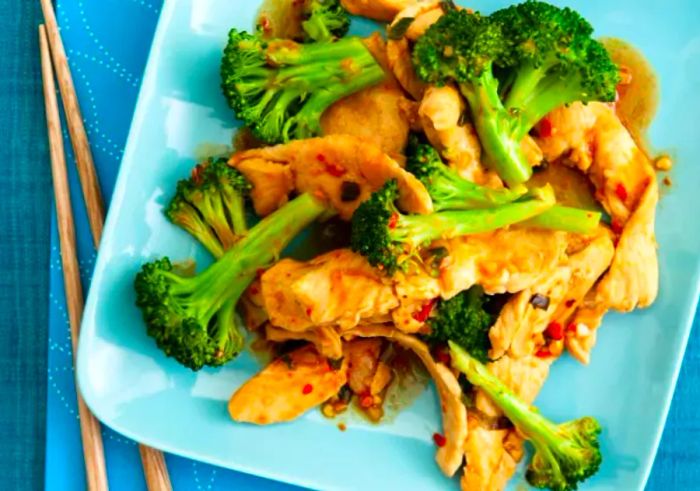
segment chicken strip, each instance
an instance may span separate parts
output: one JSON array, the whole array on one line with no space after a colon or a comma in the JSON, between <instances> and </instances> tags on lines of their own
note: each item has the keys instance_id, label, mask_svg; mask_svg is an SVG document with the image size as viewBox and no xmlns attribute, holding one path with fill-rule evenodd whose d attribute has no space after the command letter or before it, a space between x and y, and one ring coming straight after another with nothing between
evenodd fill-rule
<instances>
[{"instance_id":1,"label":"chicken strip","mask_svg":"<svg viewBox=\"0 0 700 491\"><path fill-rule=\"evenodd\" d=\"M242 172L253 184L252 197L256 212L260 215L267 215L286 202L292 190L311 193L320 199L325 199L345 219L350 219L355 209L374 192L391 179L396 179L399 187L399 206L407 212L418 213L429 213L433 210L431 198L423 185L412 175L404 170L392 159L375 146L360 138L347 135L335 135L325 137L294 141L286 144L234 153L228 163Z\"/></svg>"},{"instance_id":2,"label":"chicken strip","mask_svg":"<svg viewBox=\"0 0 700 491\"><path fill-rule=\"evenodd\" d=\"M507 353L510 357L519 358L535 352L544 342L542 334L551 324L557 325L561 333L554 333L557 337L562 335L568 319L597 281L607 270L613 258L614 246L611 237L601 227L601 233L584 248L568 257L545 281L522 291L509 300L502 310L496 322L489 332L492 348L490 355L491 359L498 359ZM537 307L533 301L536 295L548 301L547 308ZM549 349L557 356L561 351L561 342L556 349Z\"/></svg>"},{"instance_id":3,"label":"chicken strip","mask_svg":"<svg viewBox=\"0 0 700 491\"><path fill-rule=\"evenodd\" d=\"M419 0L340 0L343 7L348 10L351 14L361 16L380 21L389 22L404 8L417 2Z\"/></svg>"},{"instance_id":4,"label":"chicken strip","mask_svg":"<svg viewBox=\"0 0 700 491\"><path fill-rule=\"evenodd\" d=\"M290 331L278 328L268 323L265 327L265 340L272 342L281 343L291 341L306 340L315 346L319 353L328 358L335 360L339 359L343 357L343 348L340 336L334 327L327 326L319 326L306 331L298 332Z\"/></svg>"},{"instance_id":5,"label":"chicken strip","mask_svg":"<svg viewBox=\"0 0 700 491\"><path fill-rule=\"evenodd\" d=\"M468 121L464 121L464 114L467 109L466 104L458 90L450 85L440 87L430 86L425 90L419 109L419 115L426 135L430 142L442 155L447 161L449 166L459 173L464 178L477 184L495 187L502 187L502 183L496 174L488 170L481 162L481 144L473 127Z\"/></svg>"},{"instance_id":6,"label":"chicken strip","mask_svg":"<svg viewBox=\"0 0 700 491\"><path fill-rule=\"evenodd\" d=\"M340 249L320 256L308 262L299 262L288 258L280 261L262 275L262 292L264 303L272 324L290 331L299 332L307 331L314 326L333 325L349 328L358 324L361 320L371 318L375 319L387 316L399 305L391 281L374 268L361 256L346 249Z\"/></svg>"},{"instance_id":7,"label":"chicken strip","mask_svg":"<svg viewBox=\"0 0 700 491\"><path fill-rule=\"evenodd\" d=\"M573 165L588 175L596 189L596 196L620 227L626 222L637 207L653 173L653 167L650 161L617 116L613 107L607 104L596 102L585 104L577 102L553 111L539 125L539 137L537 141L547 161L552 162L566 156L563 162Z\"/></svg>"},{"instance_id":8,"label":"chicken strip","mask_svg":"<svg viewBox=\"0 0 700 491\"><path fill-rule=\"evenodd\" d=\"M443 298L450 298L476 284L483 286L487 294L512 293L519 292L544 281L559 264L565 253L567 242L566 233L553 231L519 228L509 228L489 233L462 237L434 243L432 248L445 247L448 256L442 261L439 277Z\"/></svg>"},{"instance_id":9,"label":"chicken strip","mask_svg":"<svg viewBox=\"0 0 700 491\"><path fill-rule=\"evenodd\" d=\"M582 363L587 364L596 341L596 332L608 310L612 309L622 312L628 312L638 307L643 308L652 304L658 295L659 269L654 228L656 207L658 200L658 186L653 176L640 201L639 205L623 229L609 270L576 312L571 323L572 329L567 333L566 342L567 349Z\"/></svg>"},{"instance_id":10,"label":"chicken strip","mask_svg":"<svg viewBox=\"0 0 700 491\"><path fill-rule=\"evenodd\" d=\"M439 19L444 13L439 0L425 0L416 2L403 9L395 18L389 28L390 32L402 19L413 19L403 36L393 39L397 36L391 36L387 43L387 53L388 65L396 78L404 89L416 100L421 100L426 84L420 80L415 71L411 57L410 42L414 41L424 33L427 28Z\"/></svg>"},{"instance_id":11,"label":"chicken strip","mask_svg":"<svg viewBox=\"0 0 700 491\"><path fill-rule=\"evenodd\" d=\"M441 402L441 407L443 415L443 431L445 438L445 444L437 450L436 460L443 473L451 478L463 463L464 443L467 436L467 411L461 400L461 389L455 376L445 364L435 362L430 353L427 345L415 337L408 335L388 326L368 325L356 328L345 333L345 337L381 337L396 342L403 347L412 351L419 357L435 382Z\"/></svg>"},{"instance_id":12,"label":"chicken strip","mask_svg":"<svg viewBox=\"0 0 700 491\"><path fill-rule=\"evenodd\" d=\"M500 409L481 391L477 389L475 396L475 410L471 411L469 417L469 431L465 447L466 466L461 481L461 488L465 491L499 491L505 488L507 482L515 472L517 464L523 455L523 440L512 425L502 419ZM506 355L497 361L488 364L488 369L526 403L532 403L541 389L549 373L549 368L553 358L541 358L531 355L515 359Z\"/></svg>"},{"instance_id":13,"label":"chicken strip","mask_svg":"<svg viewBox=\"0 0 700 491\"><path fill-rule=\"evenodd\" d=\"M412 120L417 119L415 103L406 98L403 91L391 73L386 56L386 44L378 32L366 40L366 44L374 56L387 71L387 77L385 81L377 85L364 89L338 101L326 110L320 118L324 136L342 134L356 136L372 143L396 160L400 159L408 140Z\"/></svg>"},{"instance_id":14,"label":"chicken strip","mask_svg":"<svg viewBox=\"0 0 700 491\"><path fill-rule=\"evenodd\" d=\"M264 425L294 420L310 409L317 406L334 396L347 381L347 367L343 363L340 368L334 369L322 355L312 346L306 346L273 361L260 372L241 386L232 396L228 404L228 411L234 421Z\"/></svg>"}]
</instances>

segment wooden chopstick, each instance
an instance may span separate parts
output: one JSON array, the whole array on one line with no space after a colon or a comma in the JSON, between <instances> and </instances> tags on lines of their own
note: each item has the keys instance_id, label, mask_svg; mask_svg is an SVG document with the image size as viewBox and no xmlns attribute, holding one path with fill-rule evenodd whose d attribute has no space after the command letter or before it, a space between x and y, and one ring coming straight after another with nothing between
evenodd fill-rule
<instances>
[{"instance_id":1,"label":"wooden chopstick","mask_svg":"<svg viewBox=\"0 0 700 491\"><path fill-rule=\"evenodd\" d=\"M77 344L80 324L83 311L83 295L76 252L76 242L67 176L61 127L48 43L44 26L40 25L39 30L43 84L47 125L50 146L51 166L57 214L61 255L74 361L77 355ZM79 391L77 391L78 408L86 472L86 482L89 490L108 490L103 447L100 424L87 407Z\"/></svg>"},{"instance_id":2,"label":"wooden chopstick","mask_svg":"<svg viewBox=\"0 0 700 491\"><path fill-rule=\"evenodd\" d=\"M63 44L60 36L54 11L50 0L41 0L41 5L43 12L56 77L59 85L68 127L87 210L88 217L95 247L98 248L102 233L105 213L103 200L88 140Z\"/></svg>"},{"instance_id":3,"label":"wooden chopstick","mask_svg":"<svg viewBox=\"0 0 700 491\"><path fill-rule=\"evenodd\" d=\"M97 249L101 240L104 223L105 213L102 195L75 90L65 51L59 31L51 0L41 0L41 5L46 24L44 39L48 41L60 90L69 131L76 161L94 243ZM142 444L139 448L148 491L167 491L172 489L163 453ZM55 100L55 88L52 92ZM83 301L81 292L81 306ZM51 80L53 86L53 74Z\"/></svg>"}]
</instances>

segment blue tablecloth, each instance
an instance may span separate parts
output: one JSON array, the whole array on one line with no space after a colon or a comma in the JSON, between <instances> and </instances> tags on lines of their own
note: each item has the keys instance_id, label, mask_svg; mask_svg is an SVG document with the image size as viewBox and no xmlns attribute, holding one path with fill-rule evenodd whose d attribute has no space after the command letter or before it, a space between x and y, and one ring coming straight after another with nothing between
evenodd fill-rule
<instances>
[{"instance_id":1,"label":"blue tablecloth","mask_svg":"<svg viewBox=\"0 0 700 491\"><path fill-rule=\"evenodd\" d=\"M148 50L161 5L160 0L58 0L58 17L99 174L106 198L110 197L120 161ZM83 489L84 481L67 317L64 307L63 287L54 218L51 228L51 237L47 398L46 464L46 488L50 490ZM694 414L697 373L685 373L669 423L649 489L695 489L700 487L698 480L699 420ZM288 486L168 455L167 461L175 489L292 489ZM144 489L137 447L135 443L106 428L103 432L111 489ZM69 165L78 230L81 273L86 286L95 259L78 184L73 167ZM692 367L700 367L700 349L692 345L685 366L685 372L692 372Z\"/></svg>"}]
</instances>

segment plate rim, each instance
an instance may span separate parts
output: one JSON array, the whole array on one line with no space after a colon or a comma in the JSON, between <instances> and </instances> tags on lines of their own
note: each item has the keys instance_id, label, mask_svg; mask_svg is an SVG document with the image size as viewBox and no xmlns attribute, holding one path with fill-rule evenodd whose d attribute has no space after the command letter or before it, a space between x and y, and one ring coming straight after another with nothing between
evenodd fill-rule
<instances>
[{"instance_id":1,"label":"plate rim","mask_svg":"<svg viewBox=\"0 0 700 491\"><path fill-rule=\"evenodd\" d=\"M143 437L127 426L114 422L105 412L86 380L87 360L89 354L81 341L95 329L91 321L86 321L97 308L96 288L91 288L88 294L81 326L76 369L77 387L89 409L101 423L134 441L168 453L229 469L293 485L314 489L318 484L301 476L275 472L272 467L255 467L235 461L219 459L215 456L170 444L155 437ZM145 107L156 85L159 52L179 0L164 0L150 47L135 106L122 159L120 163L113 194L105 222L103 243L107 243L114 232L117 210L126 197L127 187L123 163L134 159L136 151L136 135L145 123L147 115ZM696 315L700 304L700 253L694 256L693 292L690 302L682 311L679 344L671 364L672 376L663 396L662 410L659 414L658 423L653 431L653 446L640 461L643 471L639 484L639 491L644 490L649 479L664 431ZM107 259L105 249L99 249L91 282L92 287L101 282Z\"/></svg>"}]
</instances>

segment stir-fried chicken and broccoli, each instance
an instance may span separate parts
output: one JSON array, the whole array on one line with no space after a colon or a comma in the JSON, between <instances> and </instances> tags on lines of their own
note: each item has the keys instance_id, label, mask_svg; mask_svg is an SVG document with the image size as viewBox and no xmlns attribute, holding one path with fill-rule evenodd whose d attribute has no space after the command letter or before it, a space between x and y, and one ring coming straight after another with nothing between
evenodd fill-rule
<instances>
[{"instance_id":1,"label":"stir-fried chicken and broccoli","mask_svg":"<svg viewBox=\"0 0 700 491\"><path fill-rule=\"evenodd\" d=\"M381 421L388 393L401 389L407 366L427 372L436 385L442 411L442 429L434 433L437 466L449 477L461 470L463 491L503 490L521 460L528 462L525 478L532 487L569 491L596 473L604 459L598 441L602 425L589 415L556 425L532 405L553 366L565 350L584 364L589 362L604 315L609 311L626 312L653 304L659 289L654 222L659 195L652 161L618 115L619 86L632 83L629 71L615 63L587 20L573 10L531 0L487 14L438 0L289 0L276 18L263 12L253 32L231 29L221 60L221 88L233 114L256 138L257 145L203 161L175 189L164 214L211 253L213 263L198 273L178 262L189 258L159 258L144 265L135 280L136 299L148 332L165 355L193 370L233 363L251 337L272 346L273 362L233 392L227 409L233 421L260 424L291 421L317 406L329 418L355 407L373 421ZM353 14L388 22L385 39L377 33L365 39L348 34ZM288 257L288 245L307 229L312 229L304 259ZM343 230L332 242L325 233Z\"/></svg>"}]
</instances>

